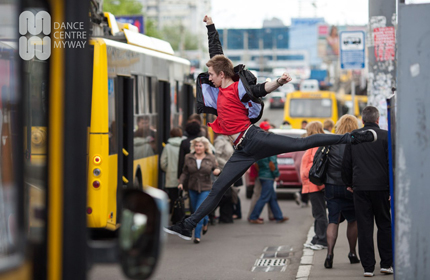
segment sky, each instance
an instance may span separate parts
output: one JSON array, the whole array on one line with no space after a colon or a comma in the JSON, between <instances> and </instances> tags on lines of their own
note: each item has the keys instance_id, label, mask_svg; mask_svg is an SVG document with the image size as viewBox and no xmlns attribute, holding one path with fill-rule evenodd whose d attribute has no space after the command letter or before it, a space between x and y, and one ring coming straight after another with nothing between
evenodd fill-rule
<instances>
[{"instance_id":1,"label":"sky","mask_svg":"<svg viewBox=\"0 0 430 280\"><path fill-rule=\"evenodd\" d=\"M304 17L323 17L328 24L333 25L366 25L368 22L368 0L212 0L212 17L214 22L218 28L261 28L264 19L271 19L274 17L281 19L285 25L290 25L291 18Z\"/></svg>"}]
</instances>

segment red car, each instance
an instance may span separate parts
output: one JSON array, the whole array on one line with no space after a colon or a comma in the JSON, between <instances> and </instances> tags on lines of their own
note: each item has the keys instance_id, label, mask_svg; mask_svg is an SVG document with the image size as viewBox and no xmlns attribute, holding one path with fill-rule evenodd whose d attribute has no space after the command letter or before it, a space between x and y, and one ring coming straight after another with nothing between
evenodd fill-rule
<instances>
[{"instance_id":1,"label":"red car","mask_svg":"<svg viewBox=\"0 0 430 280\"><path fill-rule=\"evenodd\" d=\"M280 180L277 186L277 190L282 189L292 189L297 192L297 189L301 189L302 185L299 179L299 175L296 170L295 165L294 158L297 158L297 152L287 153L281 154L277 156L278 166L280 173ZM270 132L291 137L297 138L301 136L307 132L302 129L270 129ZM245 175L246 195L247 198L251 198L253 193L254 183L254 178L250 174L250 168L246 171Z\"/></svg>"}]
</instances>

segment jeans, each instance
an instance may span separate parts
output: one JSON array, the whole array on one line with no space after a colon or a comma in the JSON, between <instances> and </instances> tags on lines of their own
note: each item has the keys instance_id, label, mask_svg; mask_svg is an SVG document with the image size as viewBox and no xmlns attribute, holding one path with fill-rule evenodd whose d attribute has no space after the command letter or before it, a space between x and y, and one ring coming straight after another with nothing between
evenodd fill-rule
<instances>
[{"instance_id":1,"label":"jeans","mask_svg":"<svg viewBox=\"0 0 430 280\"><path fill-rule=\"evenodd\" d=\"M190 190L189 189L189 193L192 206L193 209L198 209L198 208L207 197L209 195L210 191L203 191L200 193L196 191ZM207 225L209 220L208 216L205 216L198 222L194 232L194 237L196 238L200 238L201 236L202 226Z\"/></svg>"},{"instance_id":2,"label":"jeans","mask_svg":"<svg viewBox=\"0 0 430 280\"><path fill-rule=\"evenodd\" d=\"M254 208L250 216L250 220L257 220L259 217L263 209L265 204L268 203L271 209L276 220L283 220L283 215L278 203L276 193L273 186L274 180L260 179L262 187L261 195Z\"/></svg>"},{"instance_id":3,"label":"jeans","mask_svg":"<svg viewBox=\"0 0 430 280\"><path fill-rule=\"evenodd\" d=\"M349 144L351 138L349 134L340 135L332 134L317 134L303 138L296 138L270 133L253 125L249 129L239 148L235 151L224 167L222 172L214 184L209 195L197 210L189 218L185 219L185 226L188 228L194 228L200 220L213 210L218 204L226 190L242 176L251 165L258 160L271 156L294 151L303 151L315 147L340 144Z\"/></svg>"}]
</instances>

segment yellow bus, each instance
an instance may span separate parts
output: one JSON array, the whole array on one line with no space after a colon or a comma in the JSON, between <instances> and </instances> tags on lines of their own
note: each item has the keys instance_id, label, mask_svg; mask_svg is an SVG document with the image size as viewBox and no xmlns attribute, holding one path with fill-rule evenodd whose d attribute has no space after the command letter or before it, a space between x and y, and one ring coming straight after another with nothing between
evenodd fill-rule
<instances>
[{"instance_id":1,"label":"yellow bus","mask_svg":"<svg viewBox=\"0 0 430 280\"><path fill-rule=\"evenodd\" d=\"M308 92L296 91L291 93L287 94L284 110L284 120L289 122L293 128L300 129L303 120L309 122L313 121L319 121L322 123L327 119L332 119L335 123L338 119L338 106L335 93L328 91L316 91Z\"/></svg>"},{"instance_id":2,"label":"yellow bus","mask_svg":"<svg viewBox=\"0 0 430 280\"><path fill-rule=\"evenodd\" d=\"M112 33L102 37L93 37L90 42L93 53L91 115L89 126L88 175L87 187L88 193L87 218L89 228L115 230L121 225L117 210L121 208L118 192L124 188L136 188L158 187L162 177L158 169L158 164L163 142L167 142L170 129L175 126L181 127L184 121L194 111L193 80L190 74L190 61L175 56L169 43L134 32L118 25L113 14L103 13Z\"/></svg>"},{"instance_id":3,"label":"yellow bus","mask_svg":"<svg viewBox=\"0 0 430 280\"><path fill-rule=\"evenodd\" d=\"M345 114L350 114L355 116L360 119L361 119L361 114L362 110L366 107L368 102L368 98L367 95L355 95L354 104L354 112L353 109L352 97L353 96L344 94L338 97L339 104L342 109L342 115Z\"/></svg>"}]
</instances>

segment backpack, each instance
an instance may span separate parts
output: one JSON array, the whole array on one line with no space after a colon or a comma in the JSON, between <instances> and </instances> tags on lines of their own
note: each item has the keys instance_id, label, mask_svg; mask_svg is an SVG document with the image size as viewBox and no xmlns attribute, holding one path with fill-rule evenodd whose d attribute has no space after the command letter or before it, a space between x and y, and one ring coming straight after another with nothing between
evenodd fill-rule
<instances>
[{"instance_id":1,"label":"backpack","mask_svg":"<svg viewBox=\"0 0 430 280\"><path fill-rule=\"evenodd\" d=\"M326 173L328 165L328 154L330 150L331 146L327 146L323 147L319 147L314 156L313 163L313 164L309 171L309 180L314 184L319 186L324 184L326 180Z\"/></svg>"}]
</instances>

